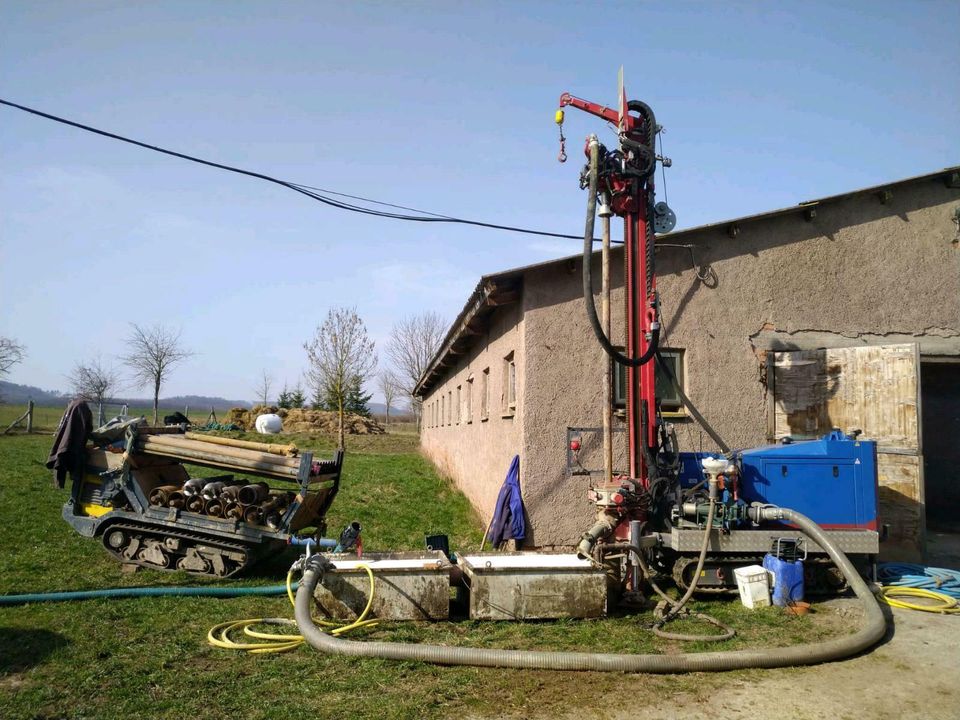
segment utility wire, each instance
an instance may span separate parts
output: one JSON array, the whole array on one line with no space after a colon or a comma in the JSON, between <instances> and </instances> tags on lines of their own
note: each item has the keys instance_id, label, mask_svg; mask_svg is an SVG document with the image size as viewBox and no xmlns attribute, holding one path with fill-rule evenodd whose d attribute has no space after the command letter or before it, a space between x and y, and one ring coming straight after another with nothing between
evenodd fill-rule
<instances>
[{"instance_id":1,"label":"utility wire","mask_svg":"<svg viewBox=\"0 0 960 720\"><path fill-rule=\"evenodd\" d=\"M401 205L394 204L363 197L312 186L301 183L290 183L304 189L317 191L326 195L331 195L349 198L373 204L405 210L418 213L429 216L451 220L456 218L445 215L435 213Z\"/></svg>"},{"instance_id":2,"label":"utility wire","mask_svg":"<svg viewBox=\"0 0 960 720\"><path fill-rule=\"evenodd\" d=\"M459 224L547 237L582 240L581 236L569 234L549 232L447 216L369 199L320 189L283 180L261 173L216 162L150 144L74 121L0 98L0 104L59 123L105 137L163 154L222 170L255 178L282 186L330 206L349 211L380 217L414 222ZM327 195L334 195L423 214L418 216L382 211L334 199Z\"/></svg>"}]
</instances>

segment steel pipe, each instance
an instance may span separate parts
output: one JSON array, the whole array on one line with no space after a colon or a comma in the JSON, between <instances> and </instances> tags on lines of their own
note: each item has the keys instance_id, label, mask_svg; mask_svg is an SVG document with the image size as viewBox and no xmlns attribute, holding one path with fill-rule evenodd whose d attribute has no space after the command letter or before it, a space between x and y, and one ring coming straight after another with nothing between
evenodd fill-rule
<instances>
[{"instance_id":1,"label":"steel pipe","mask_svg":"<svg viewBox=\"0 0 960 720\"><path fill-rule=\"evenodd\" d=\"M167 506L171 494L179 490L179 487L175 485L166 485L156 487L150 491L148 498L150 505L157 506Z\"/></svg>"}]
</instances>

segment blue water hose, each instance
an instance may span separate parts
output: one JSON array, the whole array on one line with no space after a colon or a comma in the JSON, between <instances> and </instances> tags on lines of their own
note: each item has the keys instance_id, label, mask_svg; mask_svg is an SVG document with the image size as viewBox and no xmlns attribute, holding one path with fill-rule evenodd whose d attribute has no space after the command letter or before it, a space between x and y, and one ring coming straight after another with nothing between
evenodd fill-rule
<instances>
[{"instance_id":1,"label":"blue water hose","mask_svg":"<svg viewBox=\"0 0 960 720\"><path fill-rule=\"evenodd\" d=\"M918 588L933 591L960 600L960 571L942 568L930 567L918 564L909 563L885 562L878 565L878 577L882 585L890 586Z\"/></svg>"},{"instance_id":2,"label":"blue water hose","mask_svg":"<svg viewBox=\"0 0 960 720\"><path fill-rule=\"evenodd\" d=\"M5 595L0 595L0 606L47 602L56 602L111 598L172 597L210 597L227 598L251 596L265 596L284 595L287 591L286 585L267 585L269 586L225 587L165 586L151 587L112 588L110 589ZM293 583L295 590L298 583Z\"/></svg>"}]
</instances>

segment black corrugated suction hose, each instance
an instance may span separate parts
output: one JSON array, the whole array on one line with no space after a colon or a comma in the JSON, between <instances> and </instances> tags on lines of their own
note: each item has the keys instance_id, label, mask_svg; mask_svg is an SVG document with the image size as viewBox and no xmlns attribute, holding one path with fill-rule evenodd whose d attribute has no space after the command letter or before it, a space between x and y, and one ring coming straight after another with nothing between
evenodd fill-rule
<instances>
[{"instance_id":1,"label":"black corrugated suction hose","mask_svg":"<svg viewBox=\"0 0 960 720\"><path fill-rule=\"evenodd\" d=\"M825 550L844 576L863 606L864 614L862 625L856 632L819 643L751 650L665 655L647 654L643 655L581 652L553 652L454 647L414 643L352 641L325 633L316 626L311 616L313 593L330 563L320 555L313 556L309 561L296 595L295 616L300 631L309 644L325 653L455 665L566 670L673 673L798 666L838 660L866 650L881 640L886 632L886 622L882 611L871 591L849 560L825 532L806 516L787 509L766 507L755 510L758 519L785 520L795 525Z\"/></svg>"}]
</instances>

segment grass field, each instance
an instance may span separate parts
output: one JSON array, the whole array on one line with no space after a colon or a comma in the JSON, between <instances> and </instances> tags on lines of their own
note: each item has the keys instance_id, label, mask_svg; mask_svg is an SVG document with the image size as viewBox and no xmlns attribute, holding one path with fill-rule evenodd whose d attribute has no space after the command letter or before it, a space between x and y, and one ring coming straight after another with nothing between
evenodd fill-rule
<instances>
[{"instance_id":1,"label":"grass field","mask_svg":"<svg viewBox=\"0 0 960 720\"><path fill-rule=\"evenodd\" d=\"M367 718L388 719L543 714L551 717L581 707L580 717L603 717L599 698L621 692L628 681L635 692L712 693L721 688L722 676L628 677L610 674L433 667L419 664L324 656L308 647L275 656L238 655L208 646L204 638L210 625L234 618L293 615L285 598L215 599L146 598L0 607L0 718L125 718L135 715L164 718ZM198 582L189 576L148 571L125 575L95 540L79 537L59 516L66 492L55 490L43 465L51 437L14 435L0 438L0 594ZM478 547L482 529L467 502L416 451L416 435L365 437L362 451L347 453L342 488L330 514L332 529L356 518L363 523L366 549L420 549L425 533L447 532L453 550ZM363 631L354 637L488 647L651 652L678 652L681 646L652 637L649 612L631 616L579 622L391 624ZM837 628L815 618L790 618L775 610L747 611L734 602L710 602L708 611L736 627L739 635L722 649L786 645L826 636ZM278 583L293 555L258 567L236 582L246 584ZM324 452L333 446L329 439L296 438L302 447ZM696 651L718 648L696 643L681 649Z\"/></svg>"}]
</instances>

